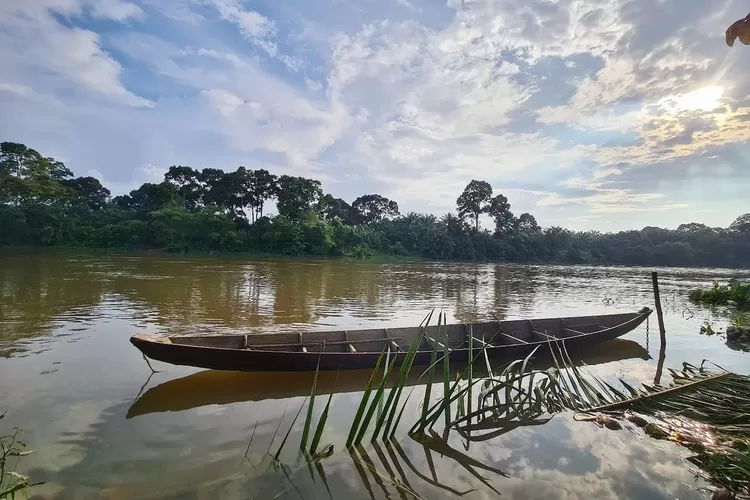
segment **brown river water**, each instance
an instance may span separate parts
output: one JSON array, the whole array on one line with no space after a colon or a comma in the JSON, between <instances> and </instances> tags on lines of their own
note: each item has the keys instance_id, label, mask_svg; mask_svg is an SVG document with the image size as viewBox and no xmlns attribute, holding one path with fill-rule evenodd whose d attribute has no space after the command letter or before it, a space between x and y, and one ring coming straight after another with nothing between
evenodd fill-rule
<instances>
[{"instance_id":1,"label":"brown river water","mask_svg":"<svg viewBox=\"0 0 750 500\"><path fill-rule=\"evenodd\" d=\"M412 262L394 263L302 259L17 251L0 253L0 412L9 411L0 424L0 435L18 425L33 453L22 460L18 470L44 483L29 490L30 498L79 499L414 498L410 490L425 498L485 498L570 499L578 498L707 499L706 483L696 477L686 449L624 430L612 431L561 413L544 425L523 427L484 441L417 442L403 433L393 445L369 444L353 456L342 445L370 373L360 372L321 375L315 407L318 416L335 384L335 393L322 443L334 443L334 454L312 468L297 460L296 445L285 446L278 465L270 462L266 449L274 453L311 388L312 374L215 372L154 362L154 375L128 339L133 333L162 334L238 333L415 326L434 308L447 312L449 322L577 315L631 311L654 305L649 268ZM717 330L728 325L728 311L689 304L686 294L692 289L734 277L747 278L750 272L737 270L658 268L667 334L664 383L670 382L666 369L707 359L735 372L750 373L750 354L728 348L723 337L699 335L700 326L708 319ZM584 359L596 375L622 377L631 382L653 382L660 345L655 314L648 322L619 340L595 348ZM298 443L303 421L299 418L288 441Z\"/></svg>"}]
</instances>

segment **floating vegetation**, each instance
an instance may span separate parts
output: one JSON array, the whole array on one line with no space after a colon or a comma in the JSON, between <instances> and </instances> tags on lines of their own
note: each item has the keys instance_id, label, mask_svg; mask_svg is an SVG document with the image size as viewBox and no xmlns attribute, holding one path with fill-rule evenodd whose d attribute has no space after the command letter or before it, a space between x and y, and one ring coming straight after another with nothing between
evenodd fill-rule
<instances>
[{"instance_id":1,"label":"floating vegetation","mask_svg":"<svg viewBox=\"0 0 750 500\"><path fill-rule=\"evenodd\" d=\"M750 314L747 310L750 306L750 283L741 283L736 280L730 280L727 285L720 285L715 281L710 289L700 290L693 290L690 294L690 301L714 305L725 305L730 307L720 313L729 324L723 329L715 329L713 324L709 319L705 319L700 327L699 334L710 336L721 334L726 334L726 346L734 350L750 352Z\"/></svg>"},{"instance_id":2,"label":"floating vegetation","mask_svg":"<svg viewBox=\"0 0 750 500\"><path fill-rule=\"evenodd\" d=\"M750 316L748 312L734 310L730 315L729 322L725 329L715 329L712 321L708 319L704 319L703 324L700 326L699 333L706 336L725 335L725 345L731 349L739 351L750 352Z\"/></svg>"},{"instance_id":3,"label":"floating vegetation","mask_svg":"<svg viewBox=\"0 0 750 500\"><path fill-rule=\"evenodd\" d=\"M700 328L699 333L703 335L712 336L717 334L718 333L722 333L721 331L717 332L718 331L714 330L713 325L711 321L707 319L706 318Z\"/></svg>"},{"instance_id":4,"label":"floating vegetation","mask_svg":"<svg viewBox=\"0 0 750 500\"><path fill-rule=\"evenodd\" d=\"M700 468L699 474L713 484L734 493L746 496L750 494L750 377L723 371L711 371L685 364L683 371L672 371L674 382L669 388L645 386L638 396L614 405L600 409L615 417L621 412L633 412L638 415L643 433L655 439L670 440L693 451L695 455L688 457L689 461Z\"/></svg>"},{"instance_id":5,"label":"floating vegetation","mask_svg":"<svg viewBox=\"0 0 750 500\"><path fill-rule=\"evenodd\" d=\"M724 285L720 285L715 281L710 289L696 289L690 292L689 298L695 302L719 305L736 305L742 307L750 306L750 283L742 283L733 279Z\"/></svg>"}]
</instances>

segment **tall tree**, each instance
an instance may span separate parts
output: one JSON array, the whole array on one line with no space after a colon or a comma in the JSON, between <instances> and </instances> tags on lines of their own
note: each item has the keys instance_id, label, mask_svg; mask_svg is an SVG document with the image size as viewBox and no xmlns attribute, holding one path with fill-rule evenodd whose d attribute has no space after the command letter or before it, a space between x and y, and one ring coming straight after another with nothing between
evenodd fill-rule
<instances>
[{"instance_id":1,"label":"tall tree","mask_svg":"<svg viewBox=\"0 0 750 500\"><path fill-rule=\"evenodd\" d=\"M510 209L510 204L505 196L499 193L490 200L487 212L495 220L495 230L496 234L506 234L512 231L516 223L515 217Z\"/></svg>"},{"instance_id":2,"label":"tall tree","mask_svg":"<svg viewBox=\"0 0 750 500\"><path fill-rule=\"evenodd\" d=\"M368 224L397 216L399 213L399 208L397 203L389 199L378 194L369 194L358 197L353 203L351 207L355 214L358 222Z\"/></svg>"},{"instance_id":3,"label":"tall tree","mask_svg":"<svg viewBox=\"0 0 750 500\"><path fill-rule=\"evenodd\" d=\"M0 201L11 201L16 205L24 201L48 202L61 197L67 192L65 188L59 182L72 176L72 172L61 162L49 157L44 157L38 152L22 144L10 142L2 142L0 146Z\"/></svg>"},{"instance_id":4,"label":"tall tree","mask_svg":"<svg viewBox=\"0 0 750 500\"><path fill-rule=\"evenodd\" d=\"M305 214L318 204L319 199L322 195L321 183L317 180L301 177L282 175L279 179L278 184L277 205L278 213L293 220L298 220L304 218Z\"/></svg>"},{"instance_id":5,"label":"tall tree","mask_svg":"<svg viewBox=\"0 0 750 500\"><path fill-rule=\"evenodd\" d=\"M251 189L254 194L254 199L256 204L255 211L257 217L263 217L264 206L265 202L277 196L278 192L278 177L264 169L259 169L252 172L251 179Z\"/></svg>"},{"instance_id":6,"label":"tall tree","mask_svg":"<svg viewBox=\"0 0 750 500\"><path fill-rule=\"evenodd\" d=\"M93 177L87 176L61 181L61 184L69 188L72 194L72 204L82 204L87 206L93 210L100 210L105 207L111 194L109 190L101 184L99 180Z\"/></svg>"},{"instance_id":7,"label":"tall tree","mask_svg":"<svg viewBox=\"0 0 750 500\"><path fill-rule=\"evenodd\" d=\"M230 173L225 177L229 182L228 190L230 194L230 199L236 213L241 217L246 214L246 208L251 208L251 217L254 218L255 208L257 204L256 196L253 187L253 177L252 172L247 170L244 166L240 166L235 172Z\"/></svg>"},{"instance_id":8,"label":"tall tree","mask_svg":"<svg viewBox=\"0 0 750 500\"><path fill-rule=\"evenodd\" d=\"M203 203L206 205L211 205L217 208L224 213L237 217L237 201L234 196L238 184L237 177L220 169L212 168L206 168L201 171L200 179L203 184Z\"/></svg>"},{"instance_id":9,"label":"tall tree","mask_svg":"<svg viewBox=\"0 0 750 500\"><path fill-rule=\"evenodd\" d=\"M165 174L164 179L176 186L184 205L187 210L195 210L199 207L202 196L201 173L194 169L186 166L178 165L172 165Z\"/></svg>"},{"instance_id":10,"label":"tall tree","mask_svg":"<svg viewBox=\"0 0 750 500\"><path fill-rule=\"evenodd\" d=\"M528 213L522 213L518 218L516 223L516 227L518 231L525 232L536 232L540 230L540 228L534 216Z\"/></svg>"},{"instance_id":11,"label":"tall tree","mask_svg":"<svg viewBox=\"0 0 750 500\"><path fill-rule=\"evenodd\" d=\"M125 210L129 210L133 208L133 198L128 194L120 195L113 197L111 201L113 205L121 209Z\"/></svg>"},{"instance_id":12,"label":"tall tree","mask_svg":"<svg viewBox=\"0 0 750 500\"><path fill-rule=\"evenodd\" d=\"M337 219L343 222L347 222L350 218L352 210L351 206L344 200L340 198L335 198L329 194L325 194L320 200L320 212L323 216L324 220L328 222L332 222Z\"/></svg>"},{"instance_id":13,"label":"tall tree","mask_svg":"<svg viewBox=\"0 0 750 500\"><path fill-rule=\"evenodd\" d=\"M0 171L5 175L12 175L16 177L21 177L24 159L32 150L23 144L5 141L5 142L0 143Z\"/></svg>"},{"instance_id":14,"label":"tall tree","mask_svg":"<svg viewBox=\"0 0 750 500\"><path fill-rule=\"evenodd\" d=\"M475 230L479 231L479 216L489 210L489 203L492 197L492 188L490 184L485 181L471 180L457 200L458 216L463 219L468 215L473 216Z\"/></svg>"},{"instance_id":15,"label":"tall tree","mask_svg":"<svg viewBox=\"0 0 750 500\"><path fill-rule=\"evenodd\" d=\"M713 230L705 224L692 222L690 223L686 223L678 225L677 231L688 233L693 233L710 232Z\"/></svg>"},{"instance_id":16,"label":"tall tree","mask_svg":"<svg viewBox=\"0 0 750 500\"><path fill-rule=\"evenodd\" d=\"M17 203L23 186L23 182L21 178L22 158L28 149L25 145L9 142L4 142L0 144L0 203L5 203L10 202Z\"/></svg>"},{"instance_id":17,"label":"tall tree","mask_svg":"<svg viewBox=\"0 0 750 500\"><path fill-rule=\"evenodd\" d=\"M750 213L746 213L736 218L729 227L729 230L750 235Z\"/></svg>"},{"instance_id":18,"label":"tall tree","mask_svg":"<svg viewBox=\"0 0 750 500\"><path fill-rule=\"evenodd\" d=\"M158 210L181 201L177 188L172 184L167 182L163 182L158 184L150 183L146 183L136 190L131 191L129 195L130 199L130 207L143 214ZM122 199L123 204L127 203L126 200Z\"/></svg>"}]
</instances>

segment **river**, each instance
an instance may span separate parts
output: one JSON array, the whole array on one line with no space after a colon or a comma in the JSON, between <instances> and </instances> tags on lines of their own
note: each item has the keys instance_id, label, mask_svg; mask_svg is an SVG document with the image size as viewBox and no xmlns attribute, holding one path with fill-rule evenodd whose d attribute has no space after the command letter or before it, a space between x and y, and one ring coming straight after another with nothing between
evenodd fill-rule
<instances>
[{"instance_id":1,"label":"river","mask_svg":"<svg viewBox=\"0 0 750 500\"><path fill-rule=\"evenodd\" d=\"M489 487L470 473L467 458L454 458L404 436L395 446L377 446L354 458L339 446L316 468L294 468L294 453L283 452L284 469L268 464L267 448L273 454L310 388L310 374L238 374L206 371L154 362L154 375L128 339L132 334L245 333L337 328L417 326L433 307L445 311L450 322L607 313L653 307L650 268L412 262L386 263L335 260L93 253L65 251L0 252L0 412L9 411L0 424L2 433L17 425L33 453L22 459L18 470L44 483L29 490L32 498L89 499L192 498L412 498L407 490L429 498L449 498L470 490L463 498L496 498L493 488L507 498L541 499L570 498L708 498L704 483L692 473L687 450L674 444L601 428L590 422L574 422L569 414L558 415L545 425L519 428L497 438L465 446L459 439L450 444L462 454L503 473L477 469L488 481ZM698 364L705 358L733 371L750 372L749 354L728 348L720 336L699 335L700 326L708 319L716 330L727 326L727 313L688 303L688 290L750 273L738 270L658 268L667 334L666 367L680 368L683 362ZM595 372L638 382L653 381L659 349L655 314L648 323L623 337L629 341L598 349L587 362ZM369 373L354 373L320 379L322 395L337 387L323 441L335 441L345 433ZM318 396L315 402L318 415L328 397ZM301 418L290 438L300 435Z\"/></svg>"}]
</instances>

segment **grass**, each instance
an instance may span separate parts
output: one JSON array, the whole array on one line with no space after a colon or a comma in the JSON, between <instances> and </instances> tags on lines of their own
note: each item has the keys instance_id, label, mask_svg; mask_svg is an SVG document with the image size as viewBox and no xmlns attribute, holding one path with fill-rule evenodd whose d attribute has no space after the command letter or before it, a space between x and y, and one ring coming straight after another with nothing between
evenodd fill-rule
<instances>
[{"instance_id":1,"label":"grass","mask_svg":"<svg viewBox=\"0 0 750 500\"><path fill-rule=\"evenodd\" d=\"M740 327L750 326L750 318L747 313L741 312L734 312L731 318L731 322L733 326Z\"/></svg>"},{"instance_id":2,"label":"grass","mask_svg":"<svg viewBox=\"0 0 750 500\"><path fill-rule=\"evenodd\" d=\"M31 453L27 448L25 443L19 440L20 429L14 428L12 434L0 436L0 500L13 500L19 496L27 498L27 489L39 483L32 484L29 477L21 474L15 470L21 458ZM0 413L0 420L4 419L6 412ZM15 459L15 463L11 462Z\"/></svg>"}]
</instances>

